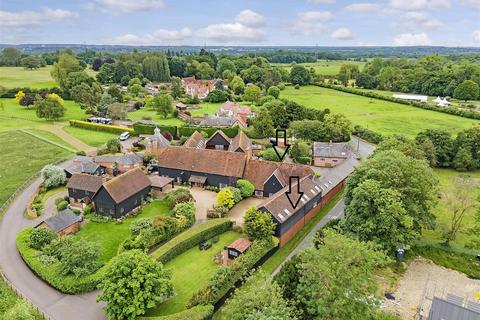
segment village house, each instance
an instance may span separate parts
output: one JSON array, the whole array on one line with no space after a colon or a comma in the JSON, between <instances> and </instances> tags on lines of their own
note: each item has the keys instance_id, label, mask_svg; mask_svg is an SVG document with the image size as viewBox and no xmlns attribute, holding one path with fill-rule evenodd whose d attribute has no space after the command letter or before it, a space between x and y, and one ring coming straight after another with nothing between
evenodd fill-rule
<instances>
[{"instance_id":1,"label":"village house","mask_svg":"<svg viewBox=\"0 0 480 320\"><path fill-rule=\"evenodd\" d=\"M48 218L36 226L35 228L46 228L50 230L56 234L56 235L61 237L66 235L73 234L79 231L82 218L76 215L69 209L64 209L66 210L61 211L54 215Z\"/></svg>"},{"instance_id":2,"label":"village house","mask_svg":"<svg viewBox=\"0 0 480 320\"><path fill-rule=\"evenodd\" d=\"M92 200L94 204L97 214L118 218L127 214L139 207L149 194L151 189L151 180L138 168L136 168L120 175L110 180L105 182L95 194Z\"/></svg>"},{"instance_id":3,"label":"village house","mask_svg":"<svg viewBox=\"0 0 480 320\"><path fill-rule=\"evenodd\" d=\"M250 107L246 106L240 106L237 102L227 101L216 111L216 116L221 117L233 117L238 119L245 126L247 126L249 119L253 117L254 115L252 112Z\"/></svg>"},{"instance_id":4,"label":"village house","mask_svg":"<svg viewBox=\"0 0 480 320\"><path fill-rule=\"evenodd\" d=\"M206 115L200 123L200 126L211 127L235 127L233 126L247 127L248 124L241 119L234 116L228 116Z\"/></svg>"},{"instance_id":5,"label":"village house","mask_svg":"<svg viewBox=\"0 0 480 320\"><path fill-rule=\"evenodd\" d=\"M198 131L195 131L185 142L183 145L183 147L192 148L203 149L206 147L205 143L207 138L204 137L203 134Z\"/></svg>"},{"instance_id":6,"label":"village house","mask_svg":"<svg viewBox=\"0 0 480 320\"><path fill-rule=\"evenodd\" d=\"M139 154L135 153L128 153L130 154L116 155L105 155L97 156L93 159L95 163L104 167L106 173L112 175L120 174L136 168L140 168L143 163L143 156Z\"/></svg>"},{"instance_id":7,"label":"village house","mask_svg":"<svg viewBox=\"0 0 480 320\"><path fill-rule=\"evenodd\" d=\"M77 156L70 162L69 162L65 168L66 177L69 178L76 173L84 173L92 175L96 175L100 176L105 174L105 167L95 163L91 157L83 156Z\"/></svg>"},{"instance_id":8,"label":"village house","mask_svg":"<svg viewBox=\"0 0 480 320\"><path fill-rule=\"evenodd\" d=\"M223 131L218 130L209 138L205 138L199 131L195 131L189 139L184 143L183 147L202 149L211 149L245 153L251 156L253 147L255 147L250 140L243 131L239 131L237 135L233 138L229 138Z\"/></svg>"},{"instance_id":9,"label":"village house","mask_svg":"<svg viewBox=\"0 0 480 320\"><path fill-rule=\"evenodd\" d=\"M158 149L170 146L170 142L161 134L160 130L157 126L154 130L154 134L149 136L146 136L146 151L150 153L156 153Z\"/></svg>"},{"instance_id":10,"label":"village house","mask_svg":"<svg viewBox=\"0 0 480 320\"><path fill-rule=\"evenodd\" d=\"M210 92L215 89L215 84L217 80L198 80L193 76L189 77L182 78L181 82L183 87L186 94L192 97L197 97L200 99L205 99Z\"/></svg>"},{"instance_id":11,"label":"village house","mask_svg":"<svg viewBox=\"0 0 480 320\"><path fill-rule=\"evenodd\" d=\"M102 177L88 174L74 173L68 181L67 185L69 201L71 206L81 208L83 209L85 205L91 204L94 194L99 190L102 185L104 180Z\"/></svg>"},{"instance_id":12,"label":"village house","mask_svg":"<svg viewBox=\"0 0 480 320\"><path fill-rule=\"evenodd\" d=\"M320 167L334 167L340 164L352 155L352 151L350 147L347 143L318 142L314 142L313 147L313 165Z\"/></svg>"}]
</instances>

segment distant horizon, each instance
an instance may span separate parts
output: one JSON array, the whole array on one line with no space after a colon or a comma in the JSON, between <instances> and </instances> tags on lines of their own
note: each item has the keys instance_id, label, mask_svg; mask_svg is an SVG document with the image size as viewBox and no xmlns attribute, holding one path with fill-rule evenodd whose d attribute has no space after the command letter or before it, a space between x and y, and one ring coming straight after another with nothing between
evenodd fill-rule
<instances>
[{"instance_id":1,"label":"distant horizon","mask_svg":"<svg viewBox=\"0 0 480 320\"><path fill-rule=\"evenodd\" d=\"M129 47L133 48L140 47L185 47L208 48L267 48L341 48L453 48L480 49L480 46L472 46L426 45L399 46L391 45L317 45L206 45L184 44L172 44L174 45L162 44L136 45L127 44L87 43L21 43L17 44L7 43L0 43L0 46L9 46L14 47L34 45L41 46L99 46L122 47Z\"/></svg>"}]
</instances>

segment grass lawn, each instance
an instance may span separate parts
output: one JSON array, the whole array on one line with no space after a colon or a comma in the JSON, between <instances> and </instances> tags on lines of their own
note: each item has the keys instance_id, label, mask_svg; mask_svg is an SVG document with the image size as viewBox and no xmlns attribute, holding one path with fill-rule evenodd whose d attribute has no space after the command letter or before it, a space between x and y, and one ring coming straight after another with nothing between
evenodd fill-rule
<instances>
[{"instance_id":1,"label":"grass lawn","mask_svg":"<svg viewBox=\"0 0 480 320\"><path fill-rule=\"evenodd\" d=\"M26 130L26 131L30 132L36 135L61 145L67 148L73 149L77 149L56 135L48 131L34 128L30 128Z\"/></svg>"},{"instance_id":2,"label":"grass lawn","mask_svg":"<svg viewBox=\"0 0 480 320\"><path fill-rule=\"evenodd\" d=\"M131 112L128 113L128 118L132 120L133 121L137 121L141 119L143 118L141 117L150 117L156 124L160 125L164 125L183 126L185 123L181 119L171 116L165 119L155 111L150 109L145 108L141 108L141 109Z\"/></svg>"},{"instance_id":3,"label":"grass lawn","mask_svg":"<svg viewBox=\"0 0 480 320\"><path fill-rule=\"evenodd\" d=\"M2 147L2 151L0 154L0 181L2 182L0 186L0 204L4 202L15 190L18 187L29 177L40 170L45 165L53 162L56 160L69 156L71 153L63 149L43 141L28 134L18 131L11 131L7 132L0 132L0 144Z\"/></svg>"},{"instance_id":4,"label":"grass lawn","mask_svg":"<svg viewBox=\"0 0 480 320\"><path fill-rule=\"evenodd\" d=\"M301 63L297 64L305 67L309 69L312 67L314 68L316 73L322 75L333 76L338 74L342 65L346 63L350 63L358 65L360 70L361 71L366 62L353 61L337 60L319 60L314 63ZM277 62L276 66L281 66L286 68L289 72L291 68L290 64L278 64Z\"/></svg>"},{"instance_id":5,"label":"grass lawn","mask_svg":"<svg viewBox=\"0 0 480 320\"><path fill-rule=\"evenodd\" d=\"M105 144L107 141L118 137L118 135L112 133L99 131L91 130L80 128L69 126L63 128L64 131L82 141L88 145L94 147L99 147Z\"/></svg>"},{"instance_id":6,"label":"grass lawn","mask_svg":"<svg viewBox=\"0 0 480 320\"><path fill-rule=\"evenodd\" d=\"M0 86L8 88L24 87L37 88L47 88L51 87L58 86L57 82L51 77L50 72L53 66L48 66L33 70L27 70L22 67L0 67Z\"/></svg>"},{"instance_id":7,"label":"grass lawn","mask_svg":"<svg viewBox=\"0 0 480 320\"><path fill-rule=\"evenodd\" d=\"M444 129L449 131L455 133L463 129L468 128L475 124L480 124L480 120L469 119L433 111L425 110L405 105L356 95L325 88L314 86L306 86L298 89L288 86L285 90L281 92L280 97L289 99L310 107L322 109L328 108L334 113L343 113L354 123L386 135L397 134L401 134L410 137L414 137L419 131L430 128L435 129Z\"/></svg>"},{"instance_id":8,"label":"grass lawn","mask_svg":"<svg viewBox=\"0 0 480 320\"><path fill-rule=\"evenodd\" d=\"M433 230L427 230L423 231L423 237L427 240L437 242L441 241L442 231L450 224L451 218L451 213L446 205L446 201L442 198L435 209L435 213L437 218L437 227ZM448 190L452 183L452 179L459 176L461 173L451 169L435 169L440 181L440 190L443 191ZM469 236L464 231L459 232L456 240L451 244L462 247L469 241ZM467 173L478 181L477 188L470 190L473 193L480 195L480 170L472 173ZM475 210L473 210L465 216L463 225L467 227L473 225Z\"/></svg>"},{"instance_id":9,"label":"grass lawn","mask_svg":"<svg viewBox=\"0 0 480 320\"><path fill-rule=\"evenodd\" d=\"M0 276L0 319L7 319L6 314L11 310L18 304L27 303L19 296L6 284L4 280ZM36 320L44 320L43 316L36 311L32 308L28 308L30 309L31 319L30 317L27 319ZM10 316L14 316L14 314L10 314Z\"/></svg>"},{"instance_id":10,"label":"grass lawn","mask_svg":"<svg viewBox=\"0 0 480 320\"><path fill-rule=\"evenodd\" d=\"M19 105L14 99L2 98L0 100L4 105L4 110L0 110L0 131L15 130L19 128L37 128L53 123L51 122L37 117L33 105L28 108ZM66 110L64 117L59 121L67 121L72 119L79 120L84 120L87 116L83 110L74 102L70 100L66 100L64 105Z\"/></svg>"},{"instance_id":11,"label":"grass lawn","mask_svg":"<svg viewBox=\"0 0 480 320\"><path fill-rule=\"evenodd\" d=\"M165 216L169 214L169 208L164 200L156 200L145 206L140 213L133 217L126 218L123 222L118 224L114 222L89 222L82 227L82 229L74 236L97 243L100 246L102 255L102 261L107 262L117 254L118 247L130 234L130 225L135 221L141 218L160 216Z\"/></svg>"},{"instance_id":12,"label":"grass lawn","mask_svg":"<svg viewBox=\"0 0 480 320\"><path fill-rule=\"evenodd\" d=\"M211 248L206 251L202 251L196 246L187 251L165 264L165 268L172 271L172 280L176 295L167 301L148 311L146 316L156 316L172 314L186 309L185 306L193 294L206 285L213 274L218 267L214 261L214 256L222 250L224 246L228 245L241 236L240 234L233 231L228 231L219 236L219 242L215 244Z\"/></svg>"},{"instance_id":13,"label":"grass lawn","mask_svg":"<svg viewBox=\"0 0 480 320\"><path fill-rule=\"evenodd\" d=\"M215 113L223 103L217 103L203 102L197 105L201 108L199 109L191 110L187 110L191 113L192 117L202 117L206 114L211 115L215 114Z\"/></svg>"}]
</instances>

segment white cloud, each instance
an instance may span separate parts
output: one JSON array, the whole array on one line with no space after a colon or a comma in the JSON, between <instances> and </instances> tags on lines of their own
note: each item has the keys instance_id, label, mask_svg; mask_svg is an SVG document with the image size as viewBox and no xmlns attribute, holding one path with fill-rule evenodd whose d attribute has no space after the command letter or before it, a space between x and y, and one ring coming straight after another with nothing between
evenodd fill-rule
<instances>
[{"instance_id":1,"label":"white cloud","mask_svg":"<svg viewBox=\"0 0 480 320\"><path fill-rule=\"evenodd\" d=\"M242 11L236 16L235 20L236 22L248 27L260 27L264 25L265 23L265 18L261 15L251 10L247 9Z\"/></svg>"},{"instance_id":2,"label":"white cloud","mask_svg":"<svg viewBox=\"0 0 480 320\"><path fill-rule=\"evenodd\" d=\"M309 11L305 12L302 12L298 14L300 21L305 22L326 22L332 19L334 17L333 16L330 12L326 11Z\"/></svg>"},{"instance_id":3,"label":"white cloud","mask_svg":"<svg viewBox=\"0 0 480 320\"><path fill-rule=\"evenodd\" d=\"M128 13L140 11L146 11L160 9L164 8L164 4L163 0L95 0L95 3L91 3L87 5L90 9L94 9L98 7L102 11L113 14L124 13Z\"/></svg>"},{"instance_id":4,"label":"white cloud","mask_svg":"<svg viewBox=\"0 0 480 320\"><path fill-rule=\"evenodd\" d=\"M309 3L318 4L333 4L337 1L335 0L308 0Z\"/></svg>"},{"instance_id":5,"label":"white cloud","mask_svg":"<svg viewBox=\"0 0 480 320\"><path fill-rule=\"evenodd\" d=\"M66 10L60 9L53 9L46 7L39 11L22 11L18 12L0 11L0 26L7 28L20 28L44 25L49 23L54 22L78 18L78 14Z\"/></svg>"},{"instance_id":6,"label":"white cloud","mask_svg":"<svg viewBox=\"0 0 480 320\"><path fill-rule=\"evenodd\" d=\"M390 6L392 9L408 11L415 10L424 10L433 9L448 8L452 5L450 0L407 0L409 1L401 0L390 0Z\"/></svg>"},{"instance_id":7,"label":"white cloud","mask_svg":"<svg viewBox=\"0 0 480 320\"><path fill-rule=\"evenodd\" d=\"M418 46L431 45L432 43L431 39L429 37L426 33L420 33L416 34L410 33L405 33L396 36L393 42L395 46Z\"/></svg>"},{"instance_id":8,"label":"white cloud","mask_svg":"<svg viewBox=\"0 0 480 320\"><path fill-rule=\"evenodd\" d=\"M465 6L472 7L472 8L480 10L480 0L463 0L459 1Z\"/></svg>"},{"instance_id":9,"label":"white cloud","mask_svg":"<svg viewBox=\"0 0 480 320\"><path fill-rule=\"evenodd\" d=\"M256 28L252 28L244 25L237 22L238 23L222 24L213 24L199 30L196 32L197 37L209 39L217 43L228 43L245 42L254 43L263 41L265 39L266 35L264 31Z\"/></svg>"},{"instance_id":10,"label":"white cloud","mask_svg":"<svg viewBox=\"0 0 480 320\"><path fill-rule=\"evenodd\" d=\"M474 42L479 43L480 43L480 29L476 30L475 30L472 35L473 39Z\"/></svg>"},{"instance_id":11,"label":"white cloud","mask_svg":"<svg viewBox=\"0 0 480 320\"><path fill-rule=\"evenodd\" d=\"M141 36L136 35L132 34L127 34L120 36L115 37L106 41L111 44L128 45L173 45L184 44L186 40L190 38L194 33L188 28L184 28L180 30L174 30L158 29L151 33Z\"/></svg>"},{"instance_id":12,"label":"white cloud","mask_svg":"<svg viewBox=\"0 0 480 320\"><path fill-rule=\"evenodd\" d=\"M354 36L352 32L347 28L342 27L334 31L331 35L332 38L339 40L350 40L354 39Z\"/></svg>"},{"instance_id":13,"label":"white cloud","mask_svg":"<svg viewBox=\"0 0 480 320\"><path fill-rule=\"evenodd\" d=\"M421 27L429 29L436 29L440 28L444 26L444 23L438 19L432 18L430 16L423 12L412 11L404 14L402 16L403 23L408 26L415 24Z\"/></svg>"},{"instance_id":14,"label":"white cloud","mask_svg":"<svg viewBox=\"0 0 480 320\"><path fill-rule=\"evenodd\" d=\"M346 10L354 12L367 13L374 13L381 12L383 8L379 5L374 3L355 3L357 4L352 4L345 7Z\"/></svg>"}]
</instances>

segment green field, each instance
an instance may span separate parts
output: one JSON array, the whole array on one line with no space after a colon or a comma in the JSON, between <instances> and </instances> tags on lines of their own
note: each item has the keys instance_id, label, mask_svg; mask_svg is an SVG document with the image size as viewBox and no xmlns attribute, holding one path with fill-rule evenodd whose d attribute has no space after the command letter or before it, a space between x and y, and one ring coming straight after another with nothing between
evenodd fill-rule
<instances>
[{"instance_id":1,"label":"green field","mask_svg":"<svg viewBox=\"0 0 480 320\"><path fill-rule=\"evenodd\" d=\"M424 238L428 240L437 241L441 240L442 233L449 224L451 220L451 214L448 209L445 198L441 198L434 211L437 218L437 224L434 230L425 230L423 233ZM452 184L452 179L459 176L459 172L449 169L436 169L435 171L439 178L441 191L447 191ZM470 240L469 235L465 233L465 228L459 232L456 240L452 244L462 247ZM478 183L476 188L470 190L473 194L480 195L480 171L467 173L473 178L476 179ZM472 226L474 220L474 216L475 210L466 215L464 221L464 226Z\"/></svg>"},{"instance_id":2,"label":"green field","mask_svg":"<svg viewBox=\"0 0 480 320\"><path fill-rule=\"evenodd\" d=\"M141 109L133 111L134 112L129 112L127 116L130 120L134 121L138 121L144 117L150 117L156 124L161 125L165 125L182 126L185 124L181 119L171 116L167 118L163 118L163 116L159 115L156 111L145 108L141 108Z\"/></svg>"},{"instance_id":3,"label":"green field","mask_svg":"<svg viewBox=\"0 0 480 320\"><path fill-rule=\"evenodd\" d=\"M334 76L338 74L342 65L348 63L359 65L360 72L365 64L365 62L354 61L336 60L319 60L314 63L301 63L297 64L305 67L309 69L313 67L316 73L321 75L330 76ZM283 67L289 71L291 68L290 64L274 64L274 65Z\"/></svg>"},{"instance_id":4,"label":"green field","mask_svg":"<svg viewBox=\"0 0 480 320\"><path fill-rule=\"evenodd\" d=\"M22 67L0 67L0 87L10 88L25 87L35 88L37 89L44 88L48 88L58 86L58 83L52 78L50 74L52 66L44 67L32 70L28 70ZM88 67L85 71L91 76L93 76L97 73Z\"/></svg>"},{"instance_id":5,"label":"green field","mask_svg":"<svg viewBox=\"0 0 480 320\"><path fill-rule=\"evenodd\" d=\"M38 320L42 320L45 318L40 314L33 308L29 306L28 307L31 316L27 318L24 314L20 315L18 314L19 310L23 310L22 305L28 303L19 296L6 284L4 280L0 276L0 319L14 319L19 316L21 319Z\"/></svg>"},{"instance_id":6,"label":"green field","mask_svg":"<svg viewBox=\"0 0 480 320\"><path fill-rule=\"evenodd\" d=\"M31 133L37 136L39 136L43 138L63 146L66 148L72 149L76 150L73 146L66 142L55 134L48 131L34 128L30 128L25 130L26 131Z\"/></svg>"},{"instance_id":7,"label":"green field","mask_svg":"<svg viewBox=\"0 0 480 320\"><path fill-rule=\"evenodd\" d=\"M107 141L118 137L119 135L107 132L97 131L74 127L70 126L67 126L63 128L64 131L85 143L90 146L95 147L99 147L104 145Z\"/></svg>"},{"instance_id":8,"label":"green field","mask_svg":"<svg viewBox=\"0 0 480 320\"><path fill-rule=\"evenodd\" d=\"M130 225L135 221L142 218L161 216L165 216L169 214L169 208L165 201L160 200L156 200L144 207L140 213L132 217L126 218L123 222L119 224L112 222L95 222L91 221L82 227L80 231L75 234L75 236L85 240L94 242L100 246L103 262L107 262L117 254L118 247L124 240L130 236Z\"/></svg>"},{"instance_id":9,"label":"green field","mask_svg":"<svg viewBox=\"0 0 480 320\"><path fill-rule=\"evenodd\" d=\"M428 128L437 129L444 129L454 133L476 124L480 124L479 120L469 119L433 111L425 110L409 106L342 92L330 89L313 86L306 86L298 89L288 86L285 90L281 92L280 98L290 99L306 106L321 109L329 108L333 113L343 113L354 123L386 135L401 134L409 137L413 137L420 131Z\"/></svg>"},{"instance_id":10,"label":"green field","mask_svg":"<svg viewBox=\"0 0 480 320\"><path fill-rule=\"evenodd\" d=\"M214 256L223 250L224 246L228 245L241 236L240 234L233 231L228 231L219 236L219 242L213 244L211 248L205 251L200 250L197 246L194 247L165 264L165 269L172 271L172 280L175 292L175 296L147 312L147 316L169 315L186 309L186 304L194 293L208 284L209 280L219 266L214 261Z\"/></svg>"},{"instance_id":11,"label":"green field","mask_svg":"<svg viewBox=\"0 0 480 320\"><path fill-rule=\"evenodd\" d=\"M69 156L71 153L66 150L43 141L28 134L18 131L10 131L8 132L0 132L0 144L2 147L2 151L0 154L0 181L2 182L0 186L0 204L4 203L9 196L29 177L40 170L45 165L51 163L59 159Z\"/></svg>"}]
</instances>

